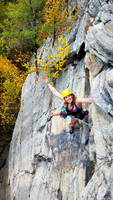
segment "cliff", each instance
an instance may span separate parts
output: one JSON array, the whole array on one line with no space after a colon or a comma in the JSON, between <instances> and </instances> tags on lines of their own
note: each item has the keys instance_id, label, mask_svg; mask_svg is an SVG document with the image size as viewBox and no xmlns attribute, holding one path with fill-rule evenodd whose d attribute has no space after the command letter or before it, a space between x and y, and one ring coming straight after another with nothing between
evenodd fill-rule
<instances>
[{"instance_id":1,"label":"cliff","mask_svg":"<svg viewBox=\"0 0 113 200\"><path fill-rule=\"evenodd\" d=\"M61 107L61 102L57 97L53 97L46 84L43 82L41 72L37 78L36 73L29 74L24 84L22 89L21 106L16 123L10 147L9 155L6 165L0 168L0 200L76 200L112 200L113 198L113 137L113 1L107 0L77 0L73 0L70 4L72 10L76 4L82 5L80 16L73 26L73 30L67 36L69 42L71 46L71 52L69 56L69 60L66 71L62 72L61 76L56 80L55 85L56 89L60 92L66 88L70 88L79 97L91 97L94 102L86 107L89 111L89 117L83 123L81 120L73 135L69 133L69 128L70 118L64 119L55 116L50 122L47 122L47 118L50 113ZM47 54L47 50L52 48L51 44L51 40L48 39L43 47L38 50L37 54L40 55L43 49L43 59Z\"/></svg>"}]
</instances>

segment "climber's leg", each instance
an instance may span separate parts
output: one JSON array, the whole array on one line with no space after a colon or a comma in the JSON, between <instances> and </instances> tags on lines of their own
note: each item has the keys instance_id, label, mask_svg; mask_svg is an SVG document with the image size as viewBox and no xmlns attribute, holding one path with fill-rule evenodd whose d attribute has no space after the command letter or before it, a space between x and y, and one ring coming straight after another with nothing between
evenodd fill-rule
<instances>
[{"instance_id":1,"label":"climber's leg","mask_svg":"<svg viewBox=\"0 0 113 200\"><path fill-rule=\"evenodd\" d=\"M70 133L72 134L73 133L76 126L78 122L76 119L71 118L71 122L69 126L70 128Z\"/></svg>"}]
</instances>

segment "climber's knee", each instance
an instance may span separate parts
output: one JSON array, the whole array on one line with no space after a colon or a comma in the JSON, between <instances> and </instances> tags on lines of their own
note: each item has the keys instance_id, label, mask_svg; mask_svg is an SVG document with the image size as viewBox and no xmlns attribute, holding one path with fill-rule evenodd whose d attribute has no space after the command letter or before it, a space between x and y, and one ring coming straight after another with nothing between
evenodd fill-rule
<instances>
[{"instance_id":1,"label":"climber's knee","mask_svg":"<svg viewBox=\"0 0 113 200\"><path fill-rule=\"evenodd\" d=\"M78 122L79 121L75 119L71 119L71 124L74 128L75 126Z\"/></svg>"}]
</instances>

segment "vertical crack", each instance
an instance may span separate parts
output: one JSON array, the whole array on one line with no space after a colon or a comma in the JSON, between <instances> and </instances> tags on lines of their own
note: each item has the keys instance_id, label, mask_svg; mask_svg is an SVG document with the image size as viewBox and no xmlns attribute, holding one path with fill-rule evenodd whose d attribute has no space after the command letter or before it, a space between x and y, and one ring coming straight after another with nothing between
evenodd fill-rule
<instances>
[{"instance_id":1,"label":"vertical crack","mask_svg":"<svg viewBox=\"0 0 113 200\"><path fill-rule=\"evenodd\" d=\"M86 175L85 184L86 186L88 182L89 182L95 171L95 163L94 162L89 160L87 163L86 170Z\"/></svg>"},{"instance_id":2,"label":"vertical crack","mask_svg":"<svg viewBox=\"0 0 113 200\"><path fill-rule=\"evenodd\" d=\"M57 196L58 200L62 200L62 190L61 192L60 187L57 191Z\"/></svg>"}]
</instances>

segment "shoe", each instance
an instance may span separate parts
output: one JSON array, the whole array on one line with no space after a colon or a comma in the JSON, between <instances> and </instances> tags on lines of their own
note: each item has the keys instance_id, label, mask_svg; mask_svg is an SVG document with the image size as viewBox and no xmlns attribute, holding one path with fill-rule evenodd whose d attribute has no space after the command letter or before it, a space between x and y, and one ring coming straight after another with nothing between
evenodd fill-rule
<instances>
[{"instance_id":1,"label":"shoe","mask_svg":"<svg viewBox=\"0 0 113 200\"><path fill-rule=\"evenodd\" d=\"M72 127L69 132L71 134L75 133L74 132L74 127Z\"/></svg>"},{"instance_id":2,"label":"shoe","mask_svg":"<svg viewBox=\"0 0 113 200\"><path fill-rule=\"evenodd\" d=\"M48 117L47 120L48 123L51 119L51 117Z\"/></svg>"}]
</instances>

